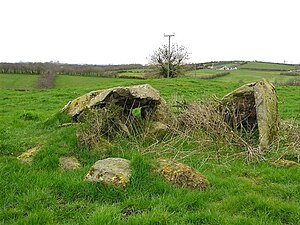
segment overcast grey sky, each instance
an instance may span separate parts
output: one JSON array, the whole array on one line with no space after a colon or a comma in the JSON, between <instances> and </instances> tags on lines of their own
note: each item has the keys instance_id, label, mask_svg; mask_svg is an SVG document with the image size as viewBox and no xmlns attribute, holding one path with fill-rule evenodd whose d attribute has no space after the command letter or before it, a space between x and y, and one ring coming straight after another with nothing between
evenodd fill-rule
<instances>
[{"instance_id":1,"label":"overcast grey sky","mask_svg":"<svg viewBox=\"0 0 300 225\"><path fill-rule=\"evenodd\" d=\"M0 0L0 7L0 62L37 61L35 62L56 61L71 63L110 64L147 63L147 57L157 48L168 41L163 34L176 32L172 41L187 47L191 53L190 62L201 62L215 60L257 60L279 62L300 63L300 24L300 0L187 0L181 1L173 0L31 0Z\"/></svg>"}]
</instances>

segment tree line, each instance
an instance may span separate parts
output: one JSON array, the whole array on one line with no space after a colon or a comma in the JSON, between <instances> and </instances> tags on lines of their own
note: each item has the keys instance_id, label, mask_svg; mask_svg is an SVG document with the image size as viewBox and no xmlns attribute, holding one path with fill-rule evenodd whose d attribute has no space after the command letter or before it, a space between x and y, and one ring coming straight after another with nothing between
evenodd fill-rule
<instances>
[{"instance_id":1,"label":"tree line","mask_svg":"<svg viewBox=\"0 0 300 225\"><path fill-rule=\"evenodd\" d=\"M22 62L20 63L0 63L0 73L5 74L26 74L39 75L44 73L48 71L52 71L57 74L73 75L86 76L104 76L108 75L111 76L115 72L122 70L141 69L145 67L140 64L135 64L113 65L89 65L85 64L83 65L79 64L75 64L55 63L50 62L42 63Z\"/></svg>"}]
</instances>

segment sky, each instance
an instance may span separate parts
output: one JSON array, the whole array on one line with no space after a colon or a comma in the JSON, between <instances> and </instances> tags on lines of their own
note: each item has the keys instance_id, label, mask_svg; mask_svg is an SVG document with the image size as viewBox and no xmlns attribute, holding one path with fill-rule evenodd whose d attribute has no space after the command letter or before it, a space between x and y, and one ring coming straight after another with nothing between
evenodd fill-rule
<instances>
[{"instance_id":1,"label":"sky","mask_svg":"<svg viewBox=\"0 0 300 225\"><path fill-rule=\"evenodd\" d=\"M62 63L95 64L129 64L134 63L147 64L149 57L153 51L169 41L163 34L176 34L170 41L186 47L190 53L190 63L224 60L254 60L275 62L300 63L300 12L300 0L294 0L169 0L50 0L0 0L0 62L41 62L58 61Z\"/></svg>"}]
</instances>

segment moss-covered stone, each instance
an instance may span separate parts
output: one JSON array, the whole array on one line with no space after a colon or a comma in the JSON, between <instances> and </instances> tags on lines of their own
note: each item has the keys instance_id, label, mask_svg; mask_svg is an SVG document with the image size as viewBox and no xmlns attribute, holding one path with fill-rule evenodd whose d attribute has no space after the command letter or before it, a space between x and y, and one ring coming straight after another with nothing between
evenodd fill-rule
<instances>
[{"instance_id":1,"label":"moss-covered stone","mask_svg":"<svg viewBox=\"0 0 300 225\"><path fill-rule=\"evenodd\" d=\"M189 188L201 190L207 188L209 184L208 180L199 172L193 168L184 164L177 162L173 160L163 159L159 159L158 162L158 167L154 171L161 175L164 179L173 184L180 187L187 187Z\"/></svg>"}]
</instances>

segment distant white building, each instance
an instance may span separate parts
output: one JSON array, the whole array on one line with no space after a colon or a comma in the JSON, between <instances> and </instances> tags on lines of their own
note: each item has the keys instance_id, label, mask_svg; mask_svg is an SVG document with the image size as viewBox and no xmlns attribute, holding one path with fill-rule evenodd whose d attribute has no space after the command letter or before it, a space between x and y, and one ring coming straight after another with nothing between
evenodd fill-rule
<instances>
[{"instance_id":1,"label":"distant white building","mask_svg":"<svg viewBox=\"0 0 300 225\"><path fill-rule=\"evenodd\" d=\"M224 65L226 66L221 65L220 66L216 66L215 69L218 70L236 70L239 68L236 66L230 66Z\"/></svg>"}]
</instances>

